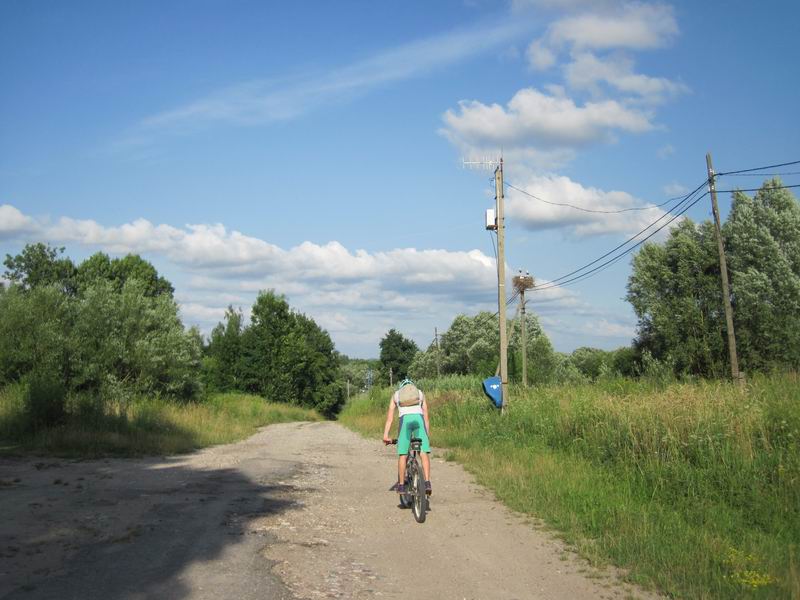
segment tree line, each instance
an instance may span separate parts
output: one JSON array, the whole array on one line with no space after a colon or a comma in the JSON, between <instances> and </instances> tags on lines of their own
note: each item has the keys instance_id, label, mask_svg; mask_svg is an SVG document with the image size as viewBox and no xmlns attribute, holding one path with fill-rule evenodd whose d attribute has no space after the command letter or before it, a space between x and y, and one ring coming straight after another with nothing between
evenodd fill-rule
<instances>
[{"instance_id":1,"label":"tree line","mask_svg":"<svg viewBox=\"0 0 800 600\"><path fill-rule=\"evenodd\" d=\"M63 254L64 249L40 243L27 245L18 256L5 256L5 284L0 283L0 386L18 384L26 387L26 412L30 428L48 427L69 418L101 418L138 395L180 402L203 400L206 392L236 390L257 393L269 399L314 408L327 415L335 415L343 401L337 354L328 334L304 315L291 311L285 299L271 292L262 292L253 307L251 323L243 327L241 314L229 309L225 322L216 327L207 343L197 328L184 328L172 286L149 262L134 254L115 259L98 252L77 265Z\"/></svg>"}]
</instances>

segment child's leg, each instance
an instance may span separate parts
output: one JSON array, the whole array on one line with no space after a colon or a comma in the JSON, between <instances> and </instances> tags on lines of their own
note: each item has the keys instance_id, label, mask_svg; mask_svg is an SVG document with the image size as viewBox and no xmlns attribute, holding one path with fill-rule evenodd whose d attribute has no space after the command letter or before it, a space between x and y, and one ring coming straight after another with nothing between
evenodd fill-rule
<instances>
[{"instance_id":1,"label":"child's leg","mask_svg":"<svg viewBox=\"0 0 800 600\"><path fill-rule=\"evenodd\" d=\"M404 484L405 480L405 475L407 455L398 455L398 481L400 485Z\"/></svg>"},{"instance_id":2,"label":"child's leg","mask_svg":"<svg viewBox=\"0 0 800 600\"><path fill-rule=\"evenodd\" d=\"M421 454L424 476L426 481L430 481L430 457L429 453L423 452Z\"/></svg>"}]
</instances>

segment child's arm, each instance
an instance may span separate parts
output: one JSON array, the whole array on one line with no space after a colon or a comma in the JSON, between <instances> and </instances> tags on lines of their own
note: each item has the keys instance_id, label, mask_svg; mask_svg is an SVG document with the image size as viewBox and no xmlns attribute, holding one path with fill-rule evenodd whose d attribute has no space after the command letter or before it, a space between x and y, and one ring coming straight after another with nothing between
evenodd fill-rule
<instances>
[{"instance_id":1,"label":"child's arm","mask_svg":"<svg viewBox=\"0 0 800 600\"><path fill-rule=\"evenodd\" d=\"M428 403L425 397L422 404L424 424L429 437L430 437L430 427L429 420Z\"/></svg>"},{"instance_id":2,"label":"child's arm","mask_svg":"<svg viewBox=\"0 0 800 600\"><path fill-rule=\"evenodd\" d=\"M391 439L389 435L393 421L394 411L395 406L393 396L390 400L384 429L383 440L385 444L391 443Z\"/></svg>"}]
</instances>

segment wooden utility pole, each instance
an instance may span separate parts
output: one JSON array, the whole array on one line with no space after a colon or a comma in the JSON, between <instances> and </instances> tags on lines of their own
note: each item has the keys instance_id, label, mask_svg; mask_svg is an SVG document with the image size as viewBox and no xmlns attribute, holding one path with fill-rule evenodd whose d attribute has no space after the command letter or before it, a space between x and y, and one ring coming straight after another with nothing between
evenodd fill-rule
<instances>
[{"instance_id":1,"label":"wooden utility pole","mask_svg":"<svg viewBox=\"0 0 800 600\"><path fill-rule=\"evenodd\" d=\"M726 320L727 336L732 379L737 382L741 382L739 370L731 303L726 260L721 232L720 220L715 185L715 173L713 169L711 154L707 153L706 157L710 195L715 226L715 233L718 247L724 311Z\"/></svg>"},{"instance_id":2,"label":"wooden utility pole","mask_svg":"<svg viewBox=\"0 0 800 600\"><path fill-rule=\"evenodd\" d=\"M519 275L515 276L512 280L513 285L518 291L521 297L520 302L522 320L521 325L522 364L523 380L523 386L527 387L527 333L525 294L525 289L532 289L534 286L534 278L528 273L522 275L521 270Z\"/></svg>"},{"instance_id":3,"label":"wooden utility pole","mask_svg":"<svg viewBox=\"0 0 800 600\"><path fill-rule=\"evenodd\" d=\"M435 333L436 355L437 377L438 379L441 375L440 364L440 350L438 334L438 328L435 327Z\"/></svg>"},{"instance_id":4,"label":"wooden utility pole","mask_svg":"<svg viewBox=\"0 0 800 600\"><path fill-rule=\"evenodd\" d=\"M502 401L501 412L505 412L508 401L508 374L507 351L508 342L507 337L506 318L505 270L504 249L505 243L503 162L501 157L499 166L495 170L496 203L497 219L497 261L498 283L499 328L500 338L500 370Z\"/></svg>"}]
</instances>

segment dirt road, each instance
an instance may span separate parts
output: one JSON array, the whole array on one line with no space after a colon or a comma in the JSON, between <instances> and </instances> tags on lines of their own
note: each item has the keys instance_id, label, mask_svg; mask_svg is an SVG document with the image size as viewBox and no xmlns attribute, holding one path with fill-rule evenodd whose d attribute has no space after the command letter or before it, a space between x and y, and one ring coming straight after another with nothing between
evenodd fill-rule
<instances>
[{"instance_id":1,"label":"dirt road","mask_svg":"<svg viewBox=\"0 0 800 600\"><path fill-rule=\"evenodd\" d=\"M457 465L433 459L434 492L428 522L417 525L409 511L399 509L396 494L387 491L394 479L395 457L391 449L364 439L334 423L295 423L267 427L246 441L166 459L75 461L35 459L0 459L0 599L181 599L400 598L412 593L434 599L549 599L651 597L618 582L612 572L597 572L573 557L560 543L501 506Z\"/></svg>"}]
</instances>

